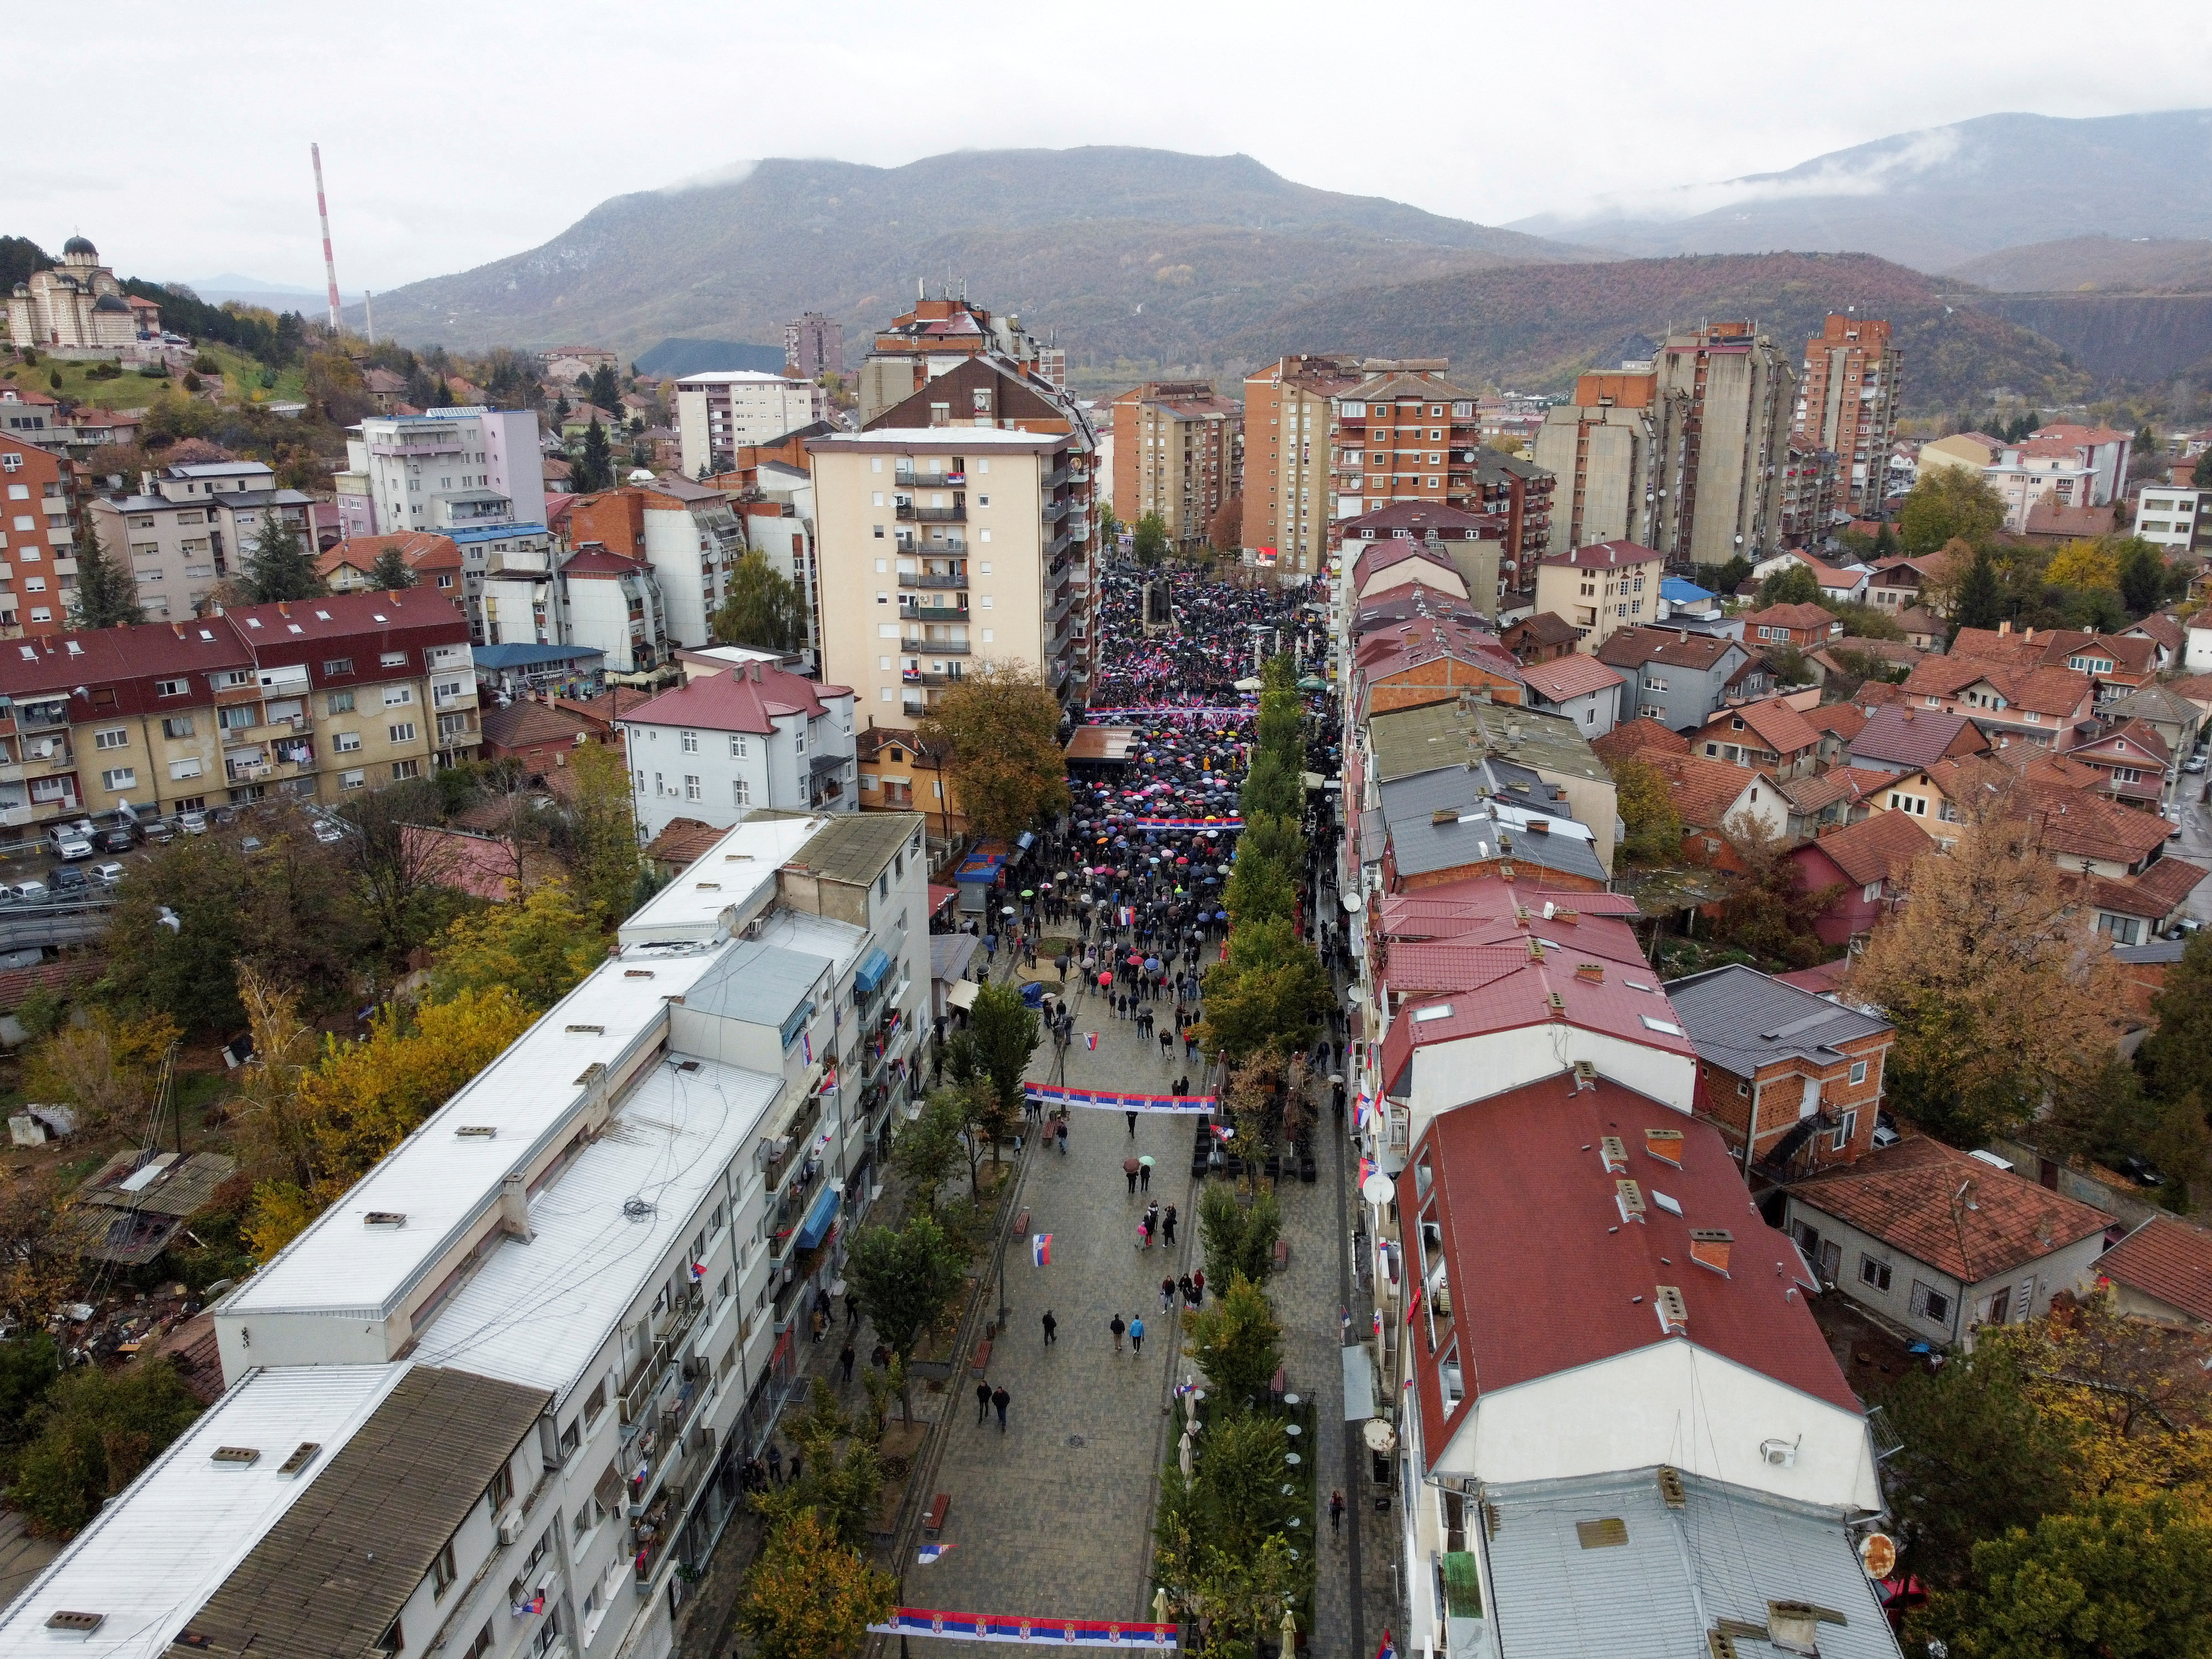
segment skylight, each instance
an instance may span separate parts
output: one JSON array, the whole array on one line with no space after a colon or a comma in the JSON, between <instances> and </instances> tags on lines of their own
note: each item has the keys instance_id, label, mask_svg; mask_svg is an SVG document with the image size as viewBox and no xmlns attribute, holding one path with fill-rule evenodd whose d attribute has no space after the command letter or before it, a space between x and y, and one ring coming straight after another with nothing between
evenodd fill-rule
<instances>
[{"instance_id":1,"label":"skylight","mask_svg":"<svg viewBox=\"0 0 2212 1659\"><path fill-rule=\"evenodd\" d=\"M1684 1036L1683 1029L1676 1024L1645 1015L1640 1017L1644 1025L1653 1030L1678 1036Z\"/></svg>"},{"instance_id":2,"label":"skylight","mask_svg":"<svg viewBox=\"0 0 2212 1659\"><path fill-rule=\"evenodd\" d=\"M1447 1003L1420 1009L1414 1012L1411 1017L1414 1023L1423 1023L1450 1017L1454 1011L1452 1005Z\"/></svg>"},{"instance_id":3,"label":"skylight","mask_svg":"<svg viewBox=\"0 0 2212 1659\"><path fill-rule=\"evenodd\" d=\"M1650 1191L1650 1200L1662 1209L1671 1214L1680 1216L1683 1214L1683 1210L1679 1201L1671 1196L1655 1188Z\"/></svg>"}]
</instances>

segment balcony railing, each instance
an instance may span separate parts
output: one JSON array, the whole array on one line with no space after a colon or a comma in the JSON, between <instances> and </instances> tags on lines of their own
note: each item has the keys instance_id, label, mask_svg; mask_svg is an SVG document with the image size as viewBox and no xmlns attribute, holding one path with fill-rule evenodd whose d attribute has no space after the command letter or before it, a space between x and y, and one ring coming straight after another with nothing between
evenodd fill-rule
<instances>
[{"instance_id":1,"label":"balcony railing","mask_svg":"<svg viewBox=\"0 0 2212 1659\"><path fill-rule=\"evenodd\" d=\"M965 588L969 584L967 574L902 573L898 576L898 585L902 588L940 589L953 588Z\"/></svg>"},{"instance_id":2,"label":"balcony railing","mask_svg":"<svg viewBox=\"0 0 2212 1659\"><path fill-rule=\"evenodd\" d=\"M941 507L916 506L909 502L900 502L895 511L899 520L926 523L943 523L964 522L966 519L965 503Z\"/></svg>"},{"instance_id":3,"label":"balcony railing","mask_svg":"<svg viewBox=\"0 0 2212 1659\"><path fill-rule=\"evenodd\" d=\"M970 654L971 647L969 642L908 638L902 641L902 649L906 654L921 656L963 657Z\"/></svg>"},{"instance_id":4,"label":"balcony railing","mask_svg":"<svg viewBox=\"0 0 2212 1659\"><path fill-rule=\"evenodd\" d=\"M440 438L401 443L386 442L371 442L368 447L369 454L382 457L411 458L459 453L463 447L457 439Z\"/></svg>"},{"instance_id":5,"label":"balcony railing","mask_svg":"<svg viewBox=\"0 0 2212 1659\"><path fill-rule=\"evenodd\" d=\"M906 469L894 469L894 483L896 487L921 489L963 487L967 481L965 471L933 473Z\"/></svg>"},{"instance_id":6,"label":"balcony railing","mask_svg":"<svg viewBox=\"0 0 2212 1659\"><path fill-rule=\"evenodd\" d=\"M1042 521L1047 524L1054 524L1066 517L1073 504L1066 500L1054 499L1046 501L1042 504L1041 512Z\"/></svg>"}]
</instances>

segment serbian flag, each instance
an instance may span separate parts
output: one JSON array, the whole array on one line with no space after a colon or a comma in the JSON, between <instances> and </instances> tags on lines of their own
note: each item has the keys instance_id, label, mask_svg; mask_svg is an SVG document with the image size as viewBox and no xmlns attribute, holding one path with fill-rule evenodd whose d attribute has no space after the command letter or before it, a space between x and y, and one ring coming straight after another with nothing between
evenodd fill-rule
<instances>
[{"instance_id":1,"label":"serbian flag","mask_svg":"<svg viewBox=\"0 0 2212 1659\"><path fill-rule=\"evenodd\" d=\"M1033 1261L1037 1267L1050 1266L1052 1235L1048 1234L1033 1234L1032 1246Z\"/></svg>"},{"instance_id":2,"label":"serbian flag","mask_svg":"<svg viewBox=\"0 0 2212 1659\"><path fill-rule=\"evenodd\" d=\"M812 1062L811 1033L803 1033L802 1037L804 1064L811 1066Z\"/></svg>"},{"instance_id":3,"label":"serbian flag","mask_svg":"<svg viewBox=\"0 0 2212 1659\"><path fill-rule=\"evenodd\" d=\"M1379 1308L1374 1310L1372 1317L1375 1337L1378 1342L1382 1339L1384 1328L1382 1316Z\"/></svg>"},{"instance_id":4,"label":"serbian flag","mask_svg":"<svg viewBox=\"0 0 2212 1659\"><path fill-rule=\"evenodd\" d=\"M1391 1632L1387 1630L1376 1651L1376 1659L1399 1659L1399 1652Z\"/></svg>"},{"instance_id":5,"label":"serbian flag","mask_svg":"<svg viewBox=\"0 0 2212 1659\"><path fill-rule=\"evenodd\" d=\"M691 1282L696 1285L701 1283L703 1279L705 1269L703 1263L695 1261L690 1263L689 1273Z\"/></svg>"},{"instance_id":6,"label":"serbian flag","mask_svg":"<svg viewBox=\"0 0 2212 1659\"><path fill-rule=\"evenodd\" d=\"M1087 1050L1096 1051L1097 1044L1097 1034L1094 1032L1085 1033Z\"/></svg>"},{"instance_id":7,"label":"serbian flag","mask_svg":"<svg viewBox=\"0 0 2212 1659\"><path fill-rule=\"evenodd\" d=\"M918 1563L923 1565L933 1564L954 1545L932 1543L921 1546L918 1553Z\"/></svg>"},{"instance_id":8,"label":"serbian flag","mask_svg":"<svg viewBox=\"0 0 2212 1659\"><path fill-rule=\"evenodd\" d=\"M541 1589L528 1599L512 1607L512 1616L518 1617L533 1616L543 1612L544 1606L544 1593Z\"/></svg>"},{"instance_id":9,"label":"serbian flag","mask_svg":"<svg viewBox=\"0 0 2212 1659\"><path fill-rule=\"evenodd\" d=\"M1225 1143L1232 1139L1235 1133L1233 1127L1218 1124L1209 1124L1212 1132L1218 1139Z\"/></svg>"}]
</instances>

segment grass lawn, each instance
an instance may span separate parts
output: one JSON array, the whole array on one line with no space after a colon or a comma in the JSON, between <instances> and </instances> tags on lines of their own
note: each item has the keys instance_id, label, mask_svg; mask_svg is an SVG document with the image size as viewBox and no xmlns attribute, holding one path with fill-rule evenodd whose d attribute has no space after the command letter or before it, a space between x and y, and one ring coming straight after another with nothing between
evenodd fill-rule
<instances>
[{"instance_id":1,"label":"grass lawn","mask_svg":"<svg viewBox=\"0 0 2212 1659\"><path fill-rule=\"evenodd\" d=\"M98 365L91 362L51 360L42 355L37 364L29 366L11 362L0 370L0 380L50 396L68 398L84 404L107 409L137 409L151 404L166 381L142 377L136 370L126 368L118 379L91 379L86 372ZM62 384L58 389L53 386L50 377L58 372Z\"/></svg>"}]
</instances>

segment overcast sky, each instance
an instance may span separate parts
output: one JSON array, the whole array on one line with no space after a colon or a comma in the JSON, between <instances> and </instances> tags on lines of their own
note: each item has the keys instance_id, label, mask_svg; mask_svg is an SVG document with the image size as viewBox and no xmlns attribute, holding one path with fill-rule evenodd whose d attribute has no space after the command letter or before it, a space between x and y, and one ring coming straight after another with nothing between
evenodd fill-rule
<instances>
[{"instance_id":1,"label":"overcast sky","mask_svg":"<svg viewBox=\"0 0 2212 1659\"><path fill-rule=\"evenodd\" d=\"M238 0L207 10L110 0L89 52L81 10L29 6L9 21L12 135L0 165L0 232L29 235L51 252L81 230L123 274L184 279L233 271L319 288L322 280L308 143L321 143L340 282L348 295L465 269L540 244L604 199L764 156L815 155L887 166L955 149L1121 143L1254 157L1294 180L1487 222L1771 169L1889 134L2007 110L2084 117L2212 104L2212 40L2202 0L2142 0L2108 13L2045 0L1990 8L1875 0L1850 9L1735 0L1704 4L1273 3L933 4L816 0L799 5L393 1L337 9Z\"/></svg>"}]
</instances>

